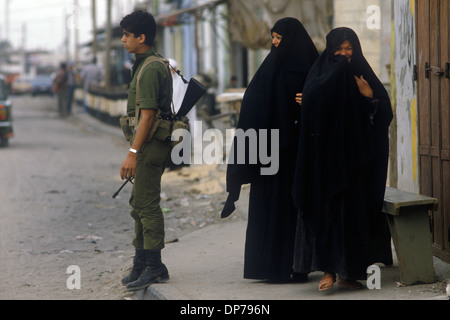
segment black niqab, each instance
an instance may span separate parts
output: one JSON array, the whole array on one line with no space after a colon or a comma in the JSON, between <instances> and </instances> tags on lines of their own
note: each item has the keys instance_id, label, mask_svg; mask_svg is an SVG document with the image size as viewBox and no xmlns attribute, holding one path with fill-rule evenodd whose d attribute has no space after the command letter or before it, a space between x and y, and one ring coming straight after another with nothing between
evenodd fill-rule
<instances>
[{"instance_id":1,"label":"black niqab","mask_svg":"<svg viewBox=\"0 0 450 320\"><path fill-rule=\"evenodd\" d=\"M295 101L295 95L302 91L309 70L318 57L317 49L304 27L296 18L285 18L276 22L272 30L283 37L278 47L272 46L271 51L263 62L250 83L243 98L237 129L247 130L252 129L257 131L261 129L280 129L280 148L297 147L298 132L299 108ZM227 189L229 196L222 213L223 219L235 211L234 201L238 201L241 185L250 183L260 175L261 164L247 164L229 164L227 168ZM229 157L234 157L236 152L234 143Z\"/></svg>"},{"instance_id":2,"label":"black niqab","mask_svg":"<svg viewBox=\"0 0 450 320\"><path fill-rule=\"evenodd\" d=\"M367 261L390 262L390 244L386 236L378 246L383 248L381 253L371 253L375 246L373 240L381 230L386 228L386 220L381 212L386 182L389 147L388 129L393 116L389 97L386 90L375 74L363 55L359 40L354 31L348 28L339 28L331 31L327 37L327 47L310 71L303 90L302 121L293 193L302 218L299 226L296 262L296 272L307 272L311 269L332 272L339 272L348 278L359 279L364 276ZM374 99L365 98L361 95L354 76L363 76L374 92ZM345 40L349 40L354 48L350 64L345 56L333 55ZM338 269L344 265L351 266L346 269Z\"/></svg>"},{"instance_id":3,"label":"black niqab","mask_svg":"<svg viewBox=\"0 0 450 320\"><path fill-rule=\"evenodd\" d=\"M227 173L227 189L229 195L221 216L226 217L235 211L235 202L239 198L242 185L250 183L250 189L244 263L244 278L255 279L289 280L293 271L293 265L297 212L292 195L293 173L295 169L295 160L297 152L300 114L300 107L295 101L296 94L301 92L309 70L318 56L315 46L300 22L294 18L284 18L275 24L272 31L281 35L282 39L278 47L273 47L253 78L244 96L237 128L242 130L279 129L279 169L276 174L267 176L261 175L260 170L263 164L228 164ZM249 144L246 149L238 151L249 154ZM235 138L233 149L236 144Z\"/></svg>"},{"instance_id":4,"label":"black niqab","mask_svg":"<svg viewBox=\"0 0 450 320\"><path fill-rule=\"evenodd\" d=\"M356 169L382 153L383 157L383 169L387 164L388 146L387 131L393 116L389 97L386 90L364 57L359 40L354 31L348 28L338 28L331 31L327 37L327 47L311 70L303 91L304 95L302 109L302 126L300 138L300 149L297 168L295 196L297 204L304 212L306 219L319 219L317 215L309 217L308 214L314 206L318 205L331 198L343 189ZM374 93L374 100L367 99L360 95L354 76L362 76L367 80ZM349 40L353 47L353 54L350 64L344 56L335 56L334 53L345 40Z\"/></svg>"},{"instance_id":5,"label":"black niqab","mask_svg":"<svg viewBox=\"0 0 450 320\"><path fill-rule=\"evenodd\" d=\"M282 36L282 40L279 45L278 48L272 47L272 51L277 51L277 60L284 70L284 72L301 73L308 74L311 67L318 57L318 53L315 46L303 25L295 18L283 18L275 23L271 30Z\"/></svg>"}]
</instances>

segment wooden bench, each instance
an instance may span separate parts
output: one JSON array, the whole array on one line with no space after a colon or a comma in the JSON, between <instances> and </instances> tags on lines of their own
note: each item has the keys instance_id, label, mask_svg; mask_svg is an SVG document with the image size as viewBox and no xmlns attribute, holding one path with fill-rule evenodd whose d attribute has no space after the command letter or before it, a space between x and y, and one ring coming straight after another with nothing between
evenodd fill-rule
<instances>
[{"instance_id":1,"label":"wooden bench","mask_svg":"<svg viewBox=\"0 0 450 320\"><path fill-rule=\"evenodd\" d=\"M435 277L432 250L432 237L430 228L429 211L433 211L437 209L438 203L437 199L404 191L389 187L386 188L383 208L383 212L387 214L390 230L397 256L400 274L400 283L406 286L421 283L431 283L435 282Z\"/></svg>"}]
</instances>

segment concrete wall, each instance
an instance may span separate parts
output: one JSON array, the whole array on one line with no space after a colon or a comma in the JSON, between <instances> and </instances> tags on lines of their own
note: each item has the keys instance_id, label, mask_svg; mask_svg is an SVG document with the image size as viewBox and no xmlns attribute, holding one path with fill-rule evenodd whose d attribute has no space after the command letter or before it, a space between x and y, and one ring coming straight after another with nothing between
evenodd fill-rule
<instances>
[{"instance_id":1,"label":"concrete wall","mask_svg":"<svg viewBox=\"0 0 450 320\"><path fill-rule=\"evenodd\" d=\"M413 79L414 73L414 66L416 62L415 29L415 0L395 0L393 3L393 53L394 57L393 76L393 84L396 90L395 101L395 112L397 123L397 163L398 175L397 188L418 193L419 192L418 147L418 127L416 89L416 84Z\"/></svg>"},{"instance_id":2,"label":"concrete wall","mask_svg":"<svg viewBox=\"0 0 450 320\"><path fill-rule=\"evenodd\" d=\"M382 82L388 84L390 78L388 66L390 63L390 58L391 52L390 48L391 28L391 4L392 0L335 0L334 4L333 27L347 27L351 28L358 34L364 54L369 63ZM372 11L370 8L374 6L379 9L379 12Z\"/></svg>"},{"instance_id":3,"label":"concrete wall","mask_svg":"<svg viewBox=\"0 0 450 320\"><path fill-rule=\"evenodd\" d=\"M273 26L276 21L282 18L290 16L298 18L302 23L319 51L323 51L326 46L326 36L331 29L332 25L333 9L333 0L305 0L297 1L275 0L268 0L260 1L256 0L264 10L266 14L265 20L268 22L269 26Z\"/></svg>"}]
</instances>

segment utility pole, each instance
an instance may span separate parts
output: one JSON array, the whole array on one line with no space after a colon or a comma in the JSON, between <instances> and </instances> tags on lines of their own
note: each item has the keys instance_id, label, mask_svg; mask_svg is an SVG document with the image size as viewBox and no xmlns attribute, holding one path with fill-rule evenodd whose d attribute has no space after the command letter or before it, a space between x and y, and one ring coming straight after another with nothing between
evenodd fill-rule
<instances>
[{"instance_id":1,"label":"utility pole","mask_svg":"<svg viewBox=\"0 0 450 320\"><path fill-rule=\"evenodd\" d=\"M5 27L4 31L5 37L5 41L9 42L9 31L10 23L9 19L10 13L10 4L11 0L6 0L5 5L5 18L4 16L5 22Z\"/></svg>"},{"instance_id":2,"label":"utility pole","mask_svg":"<svg viewBox=\"0 0 450 320\"><path fill-rule=\"evenodd\" d=\"M26 41L27 27L26 23L23 23L22 26L22 32L21 47L20 56L21 54L21 59L22 75L25 75L27 72L27 63L26 58L27 60L26 49Z\"/></svg>"},{"instance_id":3,"label":"utility pole","mask_svg":"<svg viewBox=\"0 0 450 320\"><path fill-rule=\"evenodd\" d=\"M70 16L66 10L64 10L65 19L64 20L64 26L66 35L65 40L65 49L66 61L69 61L71 57L70 56L70 31L71 31L69 19L70 19Z\"/></svg>"},{"instance_id":4,"label":"utility pole","mask_svg":"<svg viewBox=\"0 0 450 320\"><path fill-rule=\"evenodd\" d=\"M74 8L73 12L74 16L74 62L75 66L77 66L79 62L79 13L79 9L78 0L74 0Z\"/></svg>"},{"instance_id":5,"label":"utility pole","mask_svg":"<svg viewBox=\"0 0 450 320\"><path fill-rule=\"evenodd\" d=\"M91 4L92 8L92 20L93 38L92 47L93 57L96 58L97 58L97 25L96 4L96 0L92 0Z\"/></svg>"},{"instance_id":6,"label":"utility pole","mask_svg":"<svg viewBox=\"0 0 450 320\"><path fill-rule=\"evenodd\" d=\"M111 14L112 6L112 0L107 0L107 16L106 37L106 50L105 55L106 53L105 66L105 86L107 89L110 88L111 80L111 62L110 64L111 56L111 51L112 29L112 24L111 20L112 20Z\"/></svg>"}]
</instances>

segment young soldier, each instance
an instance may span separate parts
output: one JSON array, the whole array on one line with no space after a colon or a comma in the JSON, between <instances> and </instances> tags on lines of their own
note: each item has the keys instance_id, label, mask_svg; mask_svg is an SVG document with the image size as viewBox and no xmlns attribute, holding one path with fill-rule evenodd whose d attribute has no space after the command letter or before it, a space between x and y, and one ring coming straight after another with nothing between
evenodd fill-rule
<instances>
[{"instance_id":1,"label":"young soldier","mask_svg":"<svg viewBox=\"0 0 450 320\"><path fill-rule=\"evenodd\" d=\"M122 180L134 177L134 184L129 203L132 209L130 214L135 221L135 236L133 243L136 251L131 272L122 279L122 283L130 291L142 289L156 282L165 282L170 278L166 267L161 261L161 251L164 247L164 220L160 206L161 178L171 150L170 142L166 138L171 135L169 129L156 124L158 113L163 119L171 116L172 78L170 73L161 56L157 54L153 46L156 30L155 18L147 12L138 11L124 17L120 24L124 30L122 41L128 52L135 54L136 58L132 72L132 81L129 88L127 111L134 134L130 140L131 146L127 156L120 169L120 175ZM159 126L150 140L149 133L154 125Z\"/></svg>"}]
</instances>

